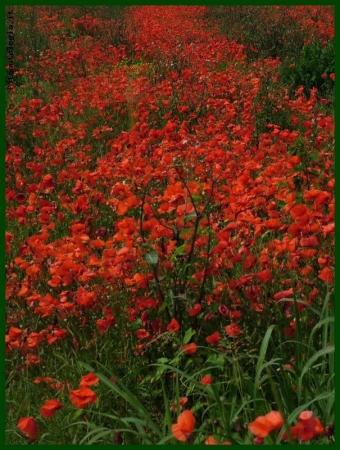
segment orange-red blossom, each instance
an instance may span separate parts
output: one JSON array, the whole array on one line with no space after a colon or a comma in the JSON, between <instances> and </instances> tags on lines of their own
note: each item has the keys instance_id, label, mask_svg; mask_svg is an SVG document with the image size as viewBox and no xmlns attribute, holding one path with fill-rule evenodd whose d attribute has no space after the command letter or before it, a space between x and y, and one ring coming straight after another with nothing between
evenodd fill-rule
<instances>
[{"instance_id":1,"label":"orange-red blossom","mask_svg":"<svg viewBox=\"0 0 340 450\"><path fill-rule=\"evenodd\" d=\"M49 400L46 400L45 404L40 407L40 413L43 417L48 418L52 418L55 414L57 410L62 408L63 406L59 400L57 399L53 399Z\"/></svg>"},{"instance_id":2,"label":"orange-red blossom","mask_svg":"<svg viewBox=\"0 0 340 450\"><path fill-rule=\"evenodd\" d=\"M31 440L35 440L38 436L39 432L38 427L35 421L32 417L25 417L20 419L17 425L19 429L25 436Z\"/></svg>"},{"instance_id":3,"label":"orange-red blossom","mask_svg":"<svg viewBox=\"0 0 340 450\"><path fill-rule=\"evenodd\" d=\"M260 416L248 425L248 428L256 437L263 438L267 437L272 431L279 430L282 428L284 422L281 413L277 411L272 411L267 414L263 416Z\"/></svg>"},{"instance_id":4,"label":"orange-red blossom","mask_svg":"<svg viewBox=\"0 0 340 450\"><path fill-rule=\"evenodd\" d=\"M177 423L172 425L172 433L176 439L183 442L187 442L190 438L195 427L195 418L191 410L184 410L178 417Z\"/></svg>"},{"instance_id":5,"label":"orange-red blossom","mask_svg":"<svg viewBox=\"0 0 340 450\"><path fill-rule=\"evenodd\" d=\"M308 410L302 412L299 416L298 420L299 420L298 424L290 428L290 432L293 439L297 439L305 442L309 441L319 435L323 434L324 430L320 420L314 416L313 412ZM289 440L289 436L285 432L282 436L282 439Z\"/></svg>"},{"instance_id":6,"label":"orange-red blossom","mask_svg":"<svg viewBox=\"0 0 340 450\"><path fill-rule=\"evenodd\" d=\"M70 399L74 406L79 409L84 408L90 403L94 403L97 401L97 397L96 393L89 388L83 386L76 390L70 391L69 396L70 394Z\"/></svg>"},{"instance_id":7,"label":"orange-red blossom","mask_svg":"<svg viewBox=\"0 0 340 450\"><path fill-rule=\"evenodd\" d=\"M300 441L307 442L319 435L323 434L324 429L319 419L314 416L313 411L302 411L299 416L297 425L290 427L290 433L293 439L297 439ZM248 425L248 429L258 438L264 439L273 431L281 429L284 423L281 413L277 411L272 411L264 416L260 416ZM288 441L289 439L288 433L284 432L281 439Z\"/></svg>"},{"instance_id":8,"label":"orange-red blossom","mask_svg":"<svg viewBox=\"0 0 340 450\"><path fill-rule=\"evenodd\" d=\"M226 441L219 443L217 442L213 436L208 436L208 437L205 442L206 445L231 445L231 442L227 441Z\"/></svg>"}]
</instances>

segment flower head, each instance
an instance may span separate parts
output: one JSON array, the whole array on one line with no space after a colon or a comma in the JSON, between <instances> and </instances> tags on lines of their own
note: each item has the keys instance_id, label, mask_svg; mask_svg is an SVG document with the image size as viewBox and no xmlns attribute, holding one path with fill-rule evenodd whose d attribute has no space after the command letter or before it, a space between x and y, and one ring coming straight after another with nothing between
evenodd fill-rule
<instances>
[{"instance_id":1,"label":"flower head","mask_svg":"<svg viewBox=\"0 0 340 450\"><path fill-rule=\"evenodd\" d=\"M256 437L263 438L267 437L272 431L279 430L282 428L284 422L281 413L277 411L272 411L264 416L260 416L248 425L248 428Z\"/></svg>"},{"instance_id":2,"label":"flower head","mask_svg":"<svg viewBox=\"0 0 340 450\"><path fill-rule=\"evenodd\" d=\"M213 381L212 382L212 377L209 375L204 375L206 376L202 376L204 377L202 378L200 383L204 385L211 385Z\"/></svg>"},{"instance_id":3,"label":"flower head","mask_svg":"<svg viewBox=\"0 0 340 450\"><path fill-rule=\"evenodd\" d=\"M62 408L63 406L59 400L57 399L52 399L50 400L46 400L45 404L44 405L40 407L40 413L43 417L48 418L52 418L55 414L57 410Z\"/></svg>"},{"instance_id":4,"label":"flower head","mask_svg":"<svg viewBox=\"0 0 340 450\"><path fill-rule=\"evenodd\" d=\"M193 342L182 346L181 350L188 355L192 355L192 354L196 353L197 349L197 344Z\"/></svg>"},{"instance_id":5,"label":"flower head","mask_svg":"<svg viewBox=\"0 0 340 450\"><path fill-rule=\"evenodd\" d=\"M242 332L239 326L235 323L231 323L231 324L225 327L225 330L229 337L236 337L242 333Z\"/></svg>"},{"instance_id":6,"label":"flower head","mask_svg":"<svg viewBox=\"0 0 340 450\"><path fill-rule=\"evenodd\" d=\"M201 304L198 303L196 304L190 309L188 313L190 317L194 317L198 315L202 311L202 307Z\"/></svg>"},{"instance_id":7,"label":"flower head","mask_svg":"<svg viewBox=\"0 0 340 450\"><path fill-rule=\"evenodd\" d=\"M79 389L71 391L70 392L70 397L71 401L75 407L80 409L85 407L90 403L94 403L96 402L98 397L97 397L96 393L89 388L83 386Z\"/></svg>"},{"instance_id":8,"label":"flower head","mask_svg":"<svg viewBox=\"0 0 340 450\"><path fill-rule=\"evenodd\" d=\"M168 327L168 331L173 332L177 332L180 328L180 326L176 319L173 318L169 324Z\"/></svg>"},{"instance_id":9,"label":"flower head","mask_svg":"<svg viewBox=\"0 0 340 450\"><path fill-rule=\"evenodd\" d=\"M195 427L195 418L191 410L185 410L180 414L178 418L177 423L172 425L172 432L175 438L180 441L185 442L190 438Z\"/></svg>"},{"instance_id":10,"label":"flower head","mask_svg":"<svg viewBox=\"0 0 340 450\"><path fill-rule=\"evenodd\" d=\"M85 386L83 387L94 385L98 383L99 382L99 378L94 374L90 372L87 375L83 376L80 382L79 386L81 387Z\"/></svg>"},{"instance_id":11,"label":"flower head","mask_svg":"<svg viewBox=\"0 0 340 450\"><path fill-rule=\"evenodd\" d=\"M231 445L231 442L229 441L225 441L220 443L219 444L211 434L206 440L205 443L207 445Z\"/></svg>"},{"instance_id":12,"label":"flower head","mask_svg":"<svg viewBox=\"0 0 340 450\"><path fill-rule=\"evenodd\" d=\"M180 397L179 400L179 408L182 412L183 407L188 401L188 397ZM171 404L170 407L170 411L177 411L178 407L178 403L176 398Z\"/></svg>"},{"instance_id":13,"label":"flower head","mask_svg":"<svg viewBox=\"0 0 340 450\"><path fill-rule=\"evenodd\" d=\"M17 425L17 426L22 433L28 438L32 440L36 439L39 433L38 427L35 421L32 417L25 417L20 419Z\"/></svg>"},{"instance_id":14,"label":"flower head","mask_svg":"<svg viewBox=\"0 0 340 450\"><path fill-rule=\"evenodd\" d=\"M206 337L206 341L208 344L213 345L217 344L220 340L220 334L217 330L216 332L211 335L210 335Z\"/></svg>"},{"instance_id":15,"label":"flower head","mask_svg":"<svg viewBox=\"0 0 340 450\"><path fill-rule=\"evenodd\" d=\"M319 419L315 417L312 411L302 411L299 417L299 422L297 425L290 427L290 432L293 438L293 439L297 439L305 442L309 441L315 437L324 433L324 429ZM282 440L288 440L289 438L286 432L282 436Z\"/></svg>"}]
</instances>

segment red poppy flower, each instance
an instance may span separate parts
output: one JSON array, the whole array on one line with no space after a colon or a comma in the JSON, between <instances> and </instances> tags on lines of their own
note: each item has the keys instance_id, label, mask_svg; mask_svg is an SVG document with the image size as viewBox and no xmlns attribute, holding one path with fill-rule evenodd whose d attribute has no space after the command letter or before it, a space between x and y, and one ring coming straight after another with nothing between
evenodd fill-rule
<instances>
[{"instance_id":1,"label":"red poppy flower","mask_svg":"<svg viewBox=\"0 0 340 450\"><path fill-rule=\"evenodd\" d=\"M180 397L179 400L179 407L182 412L183 407L188 401L188 397ZM171 403L169 410L170 408L170 411L177 411L178 407L177 406L177 399Z\"/></svg>"},{"instance_id":2,"label":"red poppy flower","mask_svg":"<svg viewBox=\"0 0 340 450\"><path fill-rule=\"evenodd\" d=\"M268 436L272 431L279 430L282 428L284 422L281 413L277 411L272 411L264 416L260 416L248 425L248 429L256 436L260 438L264 438Z\"/></svg>"},{"instance_id":3,"label":"red poppy flower","mask_svg":"<svg viewBox=\"0 0 340 450\"><path fill-rule=\"evenodd\" d=\"M302 204L298 204L294 206L290 211L291 216L295 219L297 219L307 213L308 209L307 209L306 205Z\"/></svg>"},{"instance_id":4,"label":"red poppy flower","mask_svg":"<svg viewBox=\"0 0 340 450\"><path fill-rule=\"evenodd\" d=\"M168 327L168 331L173 332L177 332L180 328L180 326L176 319L173 318L169 324Z\"/></svg>"},{"instance_id":5,"label":"red poppy flower","mask_svg":"<svg viewBox=\"0 0 340 450\"><path fill-rule=\"evenodd\" d=\"M177 423L172 425L172 432L175 438L180 441L185 442L190 438L195 427L195 418L191 410L185 410L180 414L178 418Z\"/></svg>"},{"instance_id":6,"label":"red poppy flower","mask_svg":"<svg viewBox=\"0 0 340 450\"><path fill-rule=\"evenodd\" d=\"M210 436L206 439L205 444L208 445L231 445L231 442L227 441L221 442L222 443L217 443L217 442L213 436Z\"/></svg>"},{"instance_id":7,"label":"red poppy flower","mask_svg":"<svg viewBox=\"0 0 340 450\"><path fill-rule=\"evenodd\" d=\"M33 354L27 354L26 358L25 363L27 366L36 365L40 364L41 360L40 359L37 355Z\"/></svg>"},{"instance_id":8,"label":"red poppy flower","mask_svg":"<svg viewBox=\"0 0 340 450\"><path fill-rule=\"evenodd\" d=\"M98 397L97 396L95 392L94 392L90 389L86 387L83 386L79 388L81 389L70 391L70 399L74 406L79 409L84 408L90 403L94 403L96 402Z\"/></svg>"},{"instance_id":9,"label":"red poppy flower","mask_svg":"<svg viewBox=\"0 0 340 450\"><path fill-rule=\"evenodd\" d=\"M278 292L274 296L275 301L278 301L284 298L288 298L292 296L293 296L293 290L291 287L290 289Z\"/></svg>"},{"instance_id":10,"label":"red poppy flower","mask_svg":"<svg viewBox=\"0 0 340 450\"><path fill-rule=\"evenodd\" d=\"M99 382L99 378L93 373L90 373L86 375L82 377L82 378L79 385L80 387L87 386L95 385Z\"/></svg>"},{"instance_id":11,"label":"red poppy flower","mask_svg":"<svg viewBox=\"0 0 340 450\"><path fill-rule=\"evenodd\" d=\"M229 311L228 316L231 320L235 320L239 319L242 315L241 311L237 311L237 310L235 311Z\"/></svg>"},{"instance_id":12,"label":"red poppy flower","mask_svg":"<svg viewBox=\"0 0 340 450\"><path fill-rule=\"evenodd\" d=\"M43 417L48 418L52 418L57 410L62 408L63 406L58 399L53 399L51 400L47 400L43 406L41 406L40 411L40 413Z\"/></svg>"},{"instance_id":13,"label":"red poppy flower","mask_svg":"<svg viewBox=\"0 0 340 450\"><path fill-rule=\"evenodd\" d=\"M16 198L16 201L21 204L24 203L25 203L26 199L26 195L23 193L18 193L15 198Z\"/></svg>"},{"instance_id":14,"label":"red poppy flower","mask_svg":"<svg viewBox=\"0 0 340 450\"><path fill-rule=\"evenodd\" d=\"M194 317L198 315L202 311L202 307L201 304L198 303L194 305L193 308L190 309L188 314L189 314L190 317Z\"/></svg>"},{"instance_id":15,"label":"red poppy flower","mask_svg":"<svg viewBox=\"0 0 340 450\"><path fill-rule=\"evenodd\" d=\"M49 377L40 377L36 378L33 382L36 384L40 384L41 382L48 383L52 383L54 381L53 378Z\"/></svg>"},{"instance_id":16,"label":"red poppy flower","mask_svg":"<svg viewBox=\"0 0 340 450\"><path fill-rule=\"evenodd\" d=\"M191 355L197 352L197 347L196 343L190 343L183 346L182 346L181 350L187 354L187 355Z\"/></svg>"},{"instance_id":17,"label":"red poppy flower","mask_svg":"<svg viewBox=\"0 0 340 450\"><path fill-rule=\"evenodd\" d=\"M270 218L272 219L265 220L262 224L266 229L270 230L274 230L280 228L281 224L279 220L280 219Z\"/></svg>"},{"instance_id":18,"label":"red poppy flower","mask_svg":"<svg viewBox=\"0 0 340 450\"><path fill-rule=\"evenodd\" d=\"M239 326L235 323L231 323L231 324L225 327L225 330L229 337L236 337L242 333L242 332Z\"/></svg>"},{"instance_id":19,"label":"red poppy flower","mask_svg":"<svg viewBox=\"0 0 340 450\"><path fill-rule=\"evenodd\" d=\"M211 335L207 336L206 338L206 342L209 344L213 345L217 344L220 340L220 333L217 331Z\"/></svg>"},{"instance_id":20,"label":"red poppy flower","mask_svg":"<svg viewBox=\"0 0 340 450\"><path fill-rule=\"evenodd\" d=\"M228 308L224 305L220 305L218 309L219 312L222 316L227 317L229 313L229 312Z\"/></svg>"},{"instance_id":21,"label":"red poppy flower","mask_svg":"<svg viewBox=\"0 0 340 450\"><path fill-rule=\"evenodd\" d=\"M24 417L26 418L21 418L18 423L17 426L22 433L28 438L32 440L36 439L39 433L38 427L35 421L32 417Z\"/></svg>"},{"instance_id":22,"label":"red poppy flower","mask_svg":"<svg viewBox=\"0 0 340 450\"><path fill-rule=\"evenodd\" d=\"M43 188L51 190L55 185L55 181L52 175L50 174L48 174L43 177L42 183L41 183Z\"/></svg>"},{"instance_id":23,"label":"red poppy flower","mask_svg":"<svg viewBox=\"0 0 340 450\"><path fill-rule=\"evenodd\" d=\"M103 336L108 329L115 324L113 319L98 319L96 322L96 327L100 335Z\"/></svg>"},{"instance_id":24,"label":"red poppy flower","mask_svg":"<svg viewBox=\"0 0 340 450\"><path fill-rule=\"evenodd\" d=\"M333 281L333 274L331 270L327 267L324 267L319 273L318 278L325 282L330 283L334 282Z\"/></svg>"},{"instance_id":25,"label":"red poppy flower","mask_svg":"<svg viewBox=\"0 0 340 450\"><path fill-rule=\"evenodd\" d=\"M258 279L263 282L265 282L269 281L272 277L272 275L269 269L266 269L260 272L255 275L257 279Z\"/></svg>"},{"instance_id":26,"label":"red poppy flower","mask_svg":"<svg viewBox=\"0 0 340 450\"><path fill-rule=\"evenodd\" d=\"M210 322L212 320L216 319L217 316L216 315L212 313L208 313L204 318L205 323L206 322Z\"/></svg>"},{"instance_id":27,"label":"red poppy flower","mask_svg":"<svg viewBox=\"0 0 340 450\"><path fill-rule=\"evenodd\" d=\"M200 383L204 385L211 385L213 381L212 382L212 377L209 375L205 375L201 380L201 382Z\"/></svg>"},{"instance_id":28,"label":"red poppy flower","mask_svg":"<svg viewBox=\"0 0 340 450\"><path fill-rule=\"evenodd\" d=\"M141 340L150 337L150 333L145 329L140 329L136 331L136 333L137 339Z\"/></svg>"},{"instance_id":29,"label":"red poppy flower","mask_svg":"<svg viewBox=\"0 0 340 450\"><path fill-rule=\"evenodd\" d=\"M22 330L18 328L14 327L10 327L8 334L10 340L14 340L18 338L22 334Z\"/></svg>"},{"instance_id":30,"label":"red poppy flower","mask_svg":"<svg viewBox=\"0 0 340 450\"><path fill-rule=\"evenodd\" d=\"M296 425L290 428L291 436L292 434L293 439L297 439L305 442L309 441L315 437L324 433L324 429L319 419L315 417L312 411L303 411L299 416L299 423ZM282 440L288 440L289 438L286 432L282 436Z\"/></svg>"},{"instance_id":31,"label":"red poppy flower","mask_svg":"<svg viewBox=\"0 0 340 450\"><path fill-rule=\"evenodd\" d=\"M182 411L184 405L189 401L188 397L180 397L179 400L179 409ZM171 410L169 411L177 411L177 399L175 399L171 404L169 409Z\"/></svg>"},{"instance_id":32,"label":"red poppy flower","mask_svg":"<svg viewBox=\"0 0 340 450\"><path fill-rule=\"evenodd\" d=\"M311 236L306 238L301 238L300 241L300 246L303 247L311 247L319 245L319 242L317 237L315 236Z\"/></svg>"}]
</instances>

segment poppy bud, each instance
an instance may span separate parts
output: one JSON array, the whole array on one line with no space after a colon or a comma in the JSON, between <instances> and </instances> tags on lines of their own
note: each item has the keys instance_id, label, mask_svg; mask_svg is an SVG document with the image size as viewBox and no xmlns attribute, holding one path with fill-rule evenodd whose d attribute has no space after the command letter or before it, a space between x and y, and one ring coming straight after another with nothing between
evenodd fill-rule
<instances>
[{"instance_id":1,"label":"poppy bud","mask_svg":"<svg viewBox=\"0 0 340 450\"><path fill-rule=\"evenodd\" d=\"M208 322L216 318L216 315L212 313L208 313L204 318L204 321L207 322Z\"/></svg>"},{"instance_id":2,"label":"poppy bud","mask_svg":"<svg viewBox=\"0 0 340 450\"><path fill-rule=\"evenodd\" d=\"M335 428L334 423L330 423L329 425L325 427L325 435L328 437L330 437L334 435Z\"/></svg>"},{"instance_id":3,"label":"poppy bud","mask_svg":"<svg viewBox=\"0 0 340 450\"><path fill-rule=\"evenodd\" d=\"M114 445L122 445L123 443L123 437L121 432L120 431L116 431L114 435Z\"/></svg>"},{"instance_id":4,"label":"poppy bud","mask_svg":"<svg viewBox=\"0 0 340 450\"><path fill-rule=\"evenodd\" d=\"M242 429L241 422L239 418L236 418L235 421L235 425L237 433L240 434L242 433Z\"/></svg>"},{"instance_id":5,"label":"poppy bud","mask_svg":"<svg viewBox=\"0 0 340 450\"><path fill-rule=\"evenodd\" d=\"M220 305L220 307L218 309L219 313L224 317L227 317L229 312L228 308L224 305Z\"/></svg>"},{"instance_id":6,"label":"poppy bud","mask_svg":"<svg viewBox=\"0 0 340 450\"><path fill-rule=\"evenodd\" d=\"M99 236L103 237L107 235L107 228L103 227L100 227L97 231L96 233L98 237Z\"/></svg>"}]
</instances>

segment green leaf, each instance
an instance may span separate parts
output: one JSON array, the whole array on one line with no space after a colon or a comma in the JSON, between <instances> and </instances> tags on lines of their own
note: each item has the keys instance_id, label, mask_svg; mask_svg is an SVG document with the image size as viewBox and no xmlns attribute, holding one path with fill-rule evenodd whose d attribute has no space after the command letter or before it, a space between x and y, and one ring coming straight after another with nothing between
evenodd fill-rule
<instances>
[{"instance_id":1,"label":"green leaf","mask_svg":"<svg viewBox=\"0 0 340 450\"><path fill-rule=\"evenodd\" d=\"M94 443L97 441L103 436L110 434L112 431L106 427L96 427L95 429L86 434L83 438L79 443L79 445L80 445L84 444L92 435L92 439L86 444L89 445Z\"/></svg>"},{"instance_id":2,"label":"green leaf","mask_svg":"<svg viewBox=\"0 0 340 450\"><path fill-rule=\"evenodd\" d=\"M191 277L190 276L189 281L199 286L201 285L201 282L195 278Z\"/></svg>"},{"instance_id":3,"label":"green leaf","mask_svg":"<svg viewBox=\"0 0 340 450\"><path fill-rule=\"evenodd\" d=\"M156 361L160 364L164 364L169 362L169 359L164 357L160 358Z\"/></svg>"},{"instance_id":4,"label":"green leaf","mask_svg":"<svg viewBox=\"0 0 340 450\"><path fill-rule=\"evenodd\" d=\"M157 251L153 250L153 251L145 255L144 258L146 262L152 265L157 265L159 260Z\"/></svg>"},{"instance_id":5,"label":"green leaf","mask_svg":"<svg viewBox=\"0 0 340 450\"><path fill-rule=\"evenodd\" d=\"M188 343L189 343L190 339L196 334L196 331L191 328L189 328L186 332L183 339L183 343L184 345Z\"/></svg>"},{"instance_id":6,"label":"green leaf","mask_svg":"<svg viewBox=\"0 0 340 450\"><path fill-rule=\"evenodd\" d=\"M328 327L329 324L334 323L335 319L334 317L326 317L318 322L314 327L311 332L309 340L309 345L311 345L315 332L320 328L324 327ZM326 335L326 340L327 338L327 333L325 333ZM324 346L325 348L325 345Z\"/></svg>"},{"instance_id":7,"label":"green leaf","mask_svg":"<svg viewBox=\"0 0 340 450\"><path fill-rule=\"evenodd\" d=\"M163 302L161 306L158 310L158 313L162 312L164 310L169 306L170 302L170 300L166 298Z\"/></svg>"},{"instance_id":8,"label":"green leaf","mask_svg":"<svg viewBox=\"0 0 340 450\"><path fill-rule=\"evenodd\" d=\"M133 322L131 324L132 329L136 330L140 328L142 325L142 320L139 318L138 318Z\"/></svg>"},{"instance_id":9,"label":"green leaf","mask_svg":"<svg viewBox=\"0 0 340 450\"><path fill-rule=\"evenodd\" d=\"M75 420L84 415L84 409L79 409L73 414L72 419Z\"/></svg>"},{"instance_id":10,"label":"green leaf","mask_svg":"<svg viewBox=\"0 0 340 450\"><path fill-rule=\"evenodd\" d=\"M180 237L182 238L191 233L194 229L194 227L190 227L188 228L184 228L180 233Z\"/></svg>"},{"instance_id":11,"label":"green leaf","mask_svg":"<svg viewBox=\"0 0 340 450\"><path fill-rule=\"evenodd\" d=\"M221 354L213 354L209 356L207 360L207 365L209 364L216 365L219 369L223 368L226 360L225 356Z\"/></svg>"},{"instance_id":12,"label":"green leaf","mask_svg":"<svg viewBox=\"0 0 340 450\"><path fill-rule=\"evenodd\" d=\"M82 361L78 361L80 365L91 372L95 373L102 382L104 384L110 388L110 390L130 404L140 416L148 422L148 426L153 432L159 436L163 435L153 420L151 416L144 406L134 394L116 377L118 385L114 383L101 373L96 371L95 369L88 364ZM96 363L105 370L108 371L101 363ZM111 377L115 374L110 373Z\"/></svg>"},{"instance_id":13,"label":"green leaf","mask_svg":"<svg viewBox=\"0 0 340 450\"><path fill-rule=\"evenodd\" d=\"M314 160L315 161L319 160L319 154L317 152L313 152L315 153L310 154L310 159Z\"/></svg>"},{"instance_id":14,"label":"green leaf","mask_svg":"<svg viewBox=\"0 0 340 450\"><path fill-rule=\"evenodd\" d=\"M170 440L174 440L174 438L172 434L170 435L168 435L164 437L158 442L154 445L162 445L164 444Z\"/></svg>"},{"instance_id":15,"label":"green leaf","mask_svg":"<svg viewBox=\"0 0 340 450\"><path fill-rule=\"evenodd\" d=\"M197 217L197 215L195 211L192 211L192 212L188 214L184 217L184 221L187 221L193 218Z\"/></svg>"},{"instance_id":16,"label":"green leaf","mask_svg":"<svg viewBox=\"0 0 340 450\"><path fill-rule=\"evenodd\" d=\"M258 398L257 397L258 390L260 389L260 377L263 370L265 366L264 361L265 363L265 358L268 347L272 332L275 327L275 325L271 325L267 330L261 346L259 355L256 369L256 373L254 383L254 399Z\"/></svg>"},{"instance_id":17,"label":"green leaf","mask_svg":"<svg viewBox=\"0 0 340 450\"><path fill-rule=\"evenodd\" d=\"M180 255L184 253L186 245L187 244L182 244L184 245L179 246L172 255L171 258L172 259L173 259Z\"/></svg>"},{"instance_id":18,"label":"green leaf","mask_svg":"<svg viewBox=\"0 0 340 450\"><path fill-rule=\"evenodd\" d=\"M335 349L333 344L329 346L320 350L313 355L306 363L301 373L298 384L298 390L301 391L303 379L304 375L311 369L313 365L319 358L331 353L333 353Z\"/></svg>"}]
</instances>

